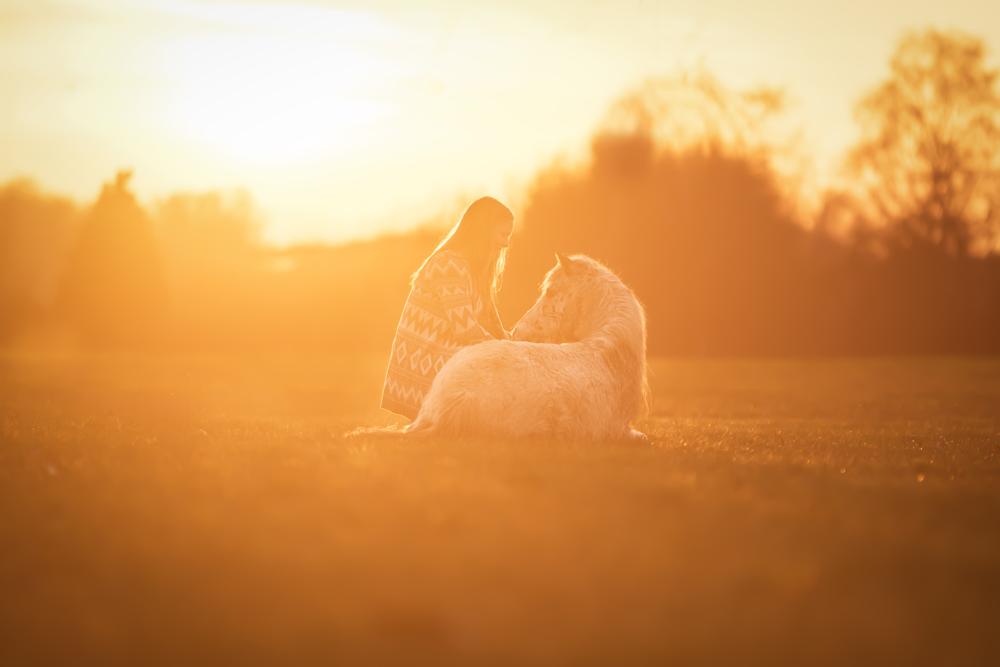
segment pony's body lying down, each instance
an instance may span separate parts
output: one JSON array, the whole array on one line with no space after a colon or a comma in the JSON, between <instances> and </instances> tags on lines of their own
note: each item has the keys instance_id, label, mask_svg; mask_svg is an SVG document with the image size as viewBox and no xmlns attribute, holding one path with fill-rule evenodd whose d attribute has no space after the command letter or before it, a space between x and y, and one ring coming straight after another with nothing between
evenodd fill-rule
<instances>
[{"instance_id":1,"label":"pony's body lying down","mask_svg":"<svg viewBox=\"0 0 1000 667\"><path fill-rule=\"evenodd\" d=\"M557 264L546 276L539 299L515 327L513 341L497 340L470 346L457 352L438 373L417 416L406 432L462 435L551 436L594 439L645 437L629 425L644 410L646 397L645 326L644 311L632 292L607 268L586 256L558 257Z\"/></svg>"}]
</instances>

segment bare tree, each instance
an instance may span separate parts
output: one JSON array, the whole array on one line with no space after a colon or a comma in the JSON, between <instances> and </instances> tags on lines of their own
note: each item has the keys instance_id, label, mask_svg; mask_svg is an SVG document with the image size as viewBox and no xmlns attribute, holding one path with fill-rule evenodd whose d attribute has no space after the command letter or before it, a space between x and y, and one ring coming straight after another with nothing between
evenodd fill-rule
<instances>
[{"instance_id":1,"label":"bare tree","mask_svg":"<svg viewBox=\"0 0 1000 667\"><path fill-rule=\"evenodd\" d=\"M743 154L769 154L773 152L772 122L785 109L787 102L785 94L781 89L764 87L743 91L736 91L726 86L710 73L701 70L648 79L616 100L608 110L598 129L597 135L649 135L658 146L675 151L680 151L693 146L723 146L727 152Z\"/></svg>"},{"instance_id":2,"label":"bare tree","mask_svg":"<svg viewBox=\"0 0 1000 667\"><path fill-rule=\"evenodd\" d=\"M998 70L987 67L982 40L962 33L928 30L908 34L901 40L891 60L889 78L861 100L855 111L862 130L862 139L849 156L848 168L860 181L871 206L870 216L884 225L888 242L904 246L927 245L956 256L979 255L997 251L1000 240L1000 95L997 90Z\"/></svg>"}]
</instances>

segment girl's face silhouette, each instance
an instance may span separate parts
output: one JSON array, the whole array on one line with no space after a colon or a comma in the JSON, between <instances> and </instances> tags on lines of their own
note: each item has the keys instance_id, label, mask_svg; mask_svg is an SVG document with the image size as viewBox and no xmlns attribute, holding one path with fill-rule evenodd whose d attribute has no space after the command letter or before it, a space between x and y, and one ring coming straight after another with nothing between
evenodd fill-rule
<instances>
[{"instance_id":1,"label":"girl's face silhouette","mask_svg":"<svg viewBox=\"0 0 1000 667\"><path fill-rule=\"evenodd\" d=\"M513 220L507 220L495 226L492 238L493 246L499 248L507 248L510 244L511 236L513 228Z\"/></svg>"}]
</instances>

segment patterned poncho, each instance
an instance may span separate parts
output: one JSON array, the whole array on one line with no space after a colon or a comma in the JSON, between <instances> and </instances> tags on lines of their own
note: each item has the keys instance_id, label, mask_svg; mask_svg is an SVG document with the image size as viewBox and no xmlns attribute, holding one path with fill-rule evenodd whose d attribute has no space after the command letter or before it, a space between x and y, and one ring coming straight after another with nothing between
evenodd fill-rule
<instances>
[{"instance_id":1,"label":"patterned poncho","mask_svg":"<svg viewBox=\"0 0 1000 667\"><path fill-rule=\"evenodd\" d=\"M450 250L443 250L430 259L417 277L404 305L392 346L382 394L381 407L411 419L415 417L436 375L447 361L460 347L494 338L479 322L485 306L474 285L469 263L462 255Z\"/></svg>"}]
</instances>

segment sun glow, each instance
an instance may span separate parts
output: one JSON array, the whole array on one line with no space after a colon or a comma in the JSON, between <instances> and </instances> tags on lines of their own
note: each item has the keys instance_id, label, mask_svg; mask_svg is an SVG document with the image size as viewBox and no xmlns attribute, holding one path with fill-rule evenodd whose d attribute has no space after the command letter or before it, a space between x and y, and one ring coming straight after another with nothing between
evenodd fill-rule
<instances>
[{"instance_id":1,"label":"sun glow","mask_svg":"<svg viewBox=\"0 0 1000 667\"><path fill-rule=\"evenodd\" d=\"M385 64L364 46L363 39L382 27L367 16L338 11L290 7L263 6L250 11L243 7L238 15L219 14L217 9L200 17L211 23L212 31L171 41L162 60L174 83L166 113L178 136L200 143L232 159L264 165L278 165L341 154L362 142L367 131L387 115L388 104L378 99L377 83L385 74ZM219 31L218 22L224 22L225 30Z\"/></svg>"}]
</instances>

